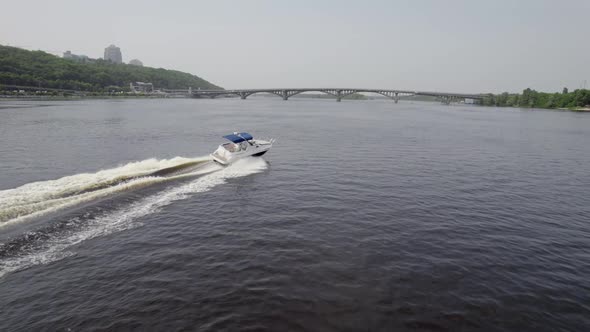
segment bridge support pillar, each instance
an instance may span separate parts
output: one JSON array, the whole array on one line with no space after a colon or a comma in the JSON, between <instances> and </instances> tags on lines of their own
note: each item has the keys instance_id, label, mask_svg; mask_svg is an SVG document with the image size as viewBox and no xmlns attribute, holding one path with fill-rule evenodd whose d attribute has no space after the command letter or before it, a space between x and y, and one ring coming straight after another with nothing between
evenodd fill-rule
<instances>
[{"instance_id":1,"label":"bridge support pillar","mask_svg":"<svg viewBox=\"0 0 590 332\"><path fill-rule=\"evenodd\" d=\"M337 102L341 102L342 96L342 92L341 90L337 90L337 94L336 99Z\"/></svg>"},{"instance_id":2,"label":"bridge support pillar","mask_svg":"<svg viewBox=\"0 0 590 332\"><path fill-rule=\"evenodd\" d=\"M394 98L393 96L394 103L395 103L397 104L399 100L399 96L397 92L395 93L394 94Z\"/></svg>"},{"instance_id":3,"label":"bridge support pillar","mask_svg":"<svg viewBox=\"0 0 590 332\"><path fill-rule=\"evenodd\" d=\"M282 92L281 92L283 100L286 100L284 101L288 100L288 94L286 90L282 90Z\"/></svg>"},{"instance_id":4,"label":"bridge support pillar","mask_svg":"<svg viewBox=\"0 0 590 332\"><path fill-rule=\"evenodd\" d=\"M242 100L245 100L247 97L247 95L243 92L242 91L239 95Z\"/></svg>"}]
</instances>

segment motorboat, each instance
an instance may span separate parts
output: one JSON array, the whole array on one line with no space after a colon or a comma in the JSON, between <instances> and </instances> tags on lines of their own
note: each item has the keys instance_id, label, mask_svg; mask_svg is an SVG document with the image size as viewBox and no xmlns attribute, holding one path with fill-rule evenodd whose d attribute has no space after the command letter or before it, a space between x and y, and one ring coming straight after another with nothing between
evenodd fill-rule
<instances>
[{"instance_id":1,"label":"motorboat","mask_svg":"<svg viewBox=\"0 0 590 332\"><path fill-rule=\"evenodd\" d=\"M272 146L273 140L269 141L254 139L253 136L248 133L242 132L234 132L233 134L222 136L226 139L230 141L230 142L220 145L211 155L215 162L224 165L228 165L239 159L252 156L256 157L261 156L267 152Z\"/></svg>"}]
</instances>

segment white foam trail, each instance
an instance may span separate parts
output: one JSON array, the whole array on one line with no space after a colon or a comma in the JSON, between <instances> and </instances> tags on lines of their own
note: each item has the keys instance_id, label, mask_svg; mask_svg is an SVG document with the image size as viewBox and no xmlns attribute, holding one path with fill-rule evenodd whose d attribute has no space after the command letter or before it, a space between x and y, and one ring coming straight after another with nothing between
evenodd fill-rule
<instances>
[{"instance_id":1,"label":"white foam trail","mask_svg":"<svg viewBox=\"0 0 590 332\"><path fill-rule=\"evenodd\" d=\"M147 197L126 207L89 220L82 229L77 230L70 234L59 235L41 244L32 252L0 260L0 278L8 273L27 268L34 265L45 264L74 255L66 249L86 240L124 230L140 225L137 219L156 212L175 201L182 200L195 194L208 191L216 186L224 183L229 179L245 176L261 172L267 168L266 162L261 158L249 158L247 159L239 160L231 165L218 171L203 176L193 181L183 185L165 190L160 193Z\"/></svg>"},{"instance_id":2,"label":"white foam trail","mask_svg":"<svg viewBox=\"0 0 590 332\"><path fill-rule=\"evenodd\" d=\"M138 162L132 162L120 167L100 171L96 173L87 173L64 177L56 180L33 182L14 189L0 191L0 228L6 225L32 218L47 213L105 196L113 193L130 189L136 187L162 181L163 178L152 177L134 178L135 177L147 175L159 170L184 164L208 160L208 158L187 158L178 157L165 160L150 159ZM176 177L167 177L168 180ZM98 189L92 192L88 190Z\"/></svg>"}]
</instances>

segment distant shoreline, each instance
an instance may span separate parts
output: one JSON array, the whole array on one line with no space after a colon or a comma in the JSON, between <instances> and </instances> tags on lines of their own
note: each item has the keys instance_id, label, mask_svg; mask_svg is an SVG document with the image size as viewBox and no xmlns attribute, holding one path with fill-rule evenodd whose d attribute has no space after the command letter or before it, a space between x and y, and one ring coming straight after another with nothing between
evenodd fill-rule
<instances>
[{"instance_id":1,"label":"distant shoreline","mask_svg":"<svg viewBox=\"0 0 590 332\"><path fill-rule=\"evenodd\" d=\"M58 100L62 101L73 100L105 99L178 99L178 97L171 97L155 95L135 95L137 96L129 95L124 96L108 95L84 96L42 96L26 95L20 96L0 95L0 102L5 101L46 101Z\"/></svg>"},{"instance_id":2,"label":"distant shoreline","mask_svg":"<svg viewBox=\"0 0 590 332\"><path fill-rule=\"evenodd\" d=\"M14 101L66 101L89 100L97 100L118 99L122 100L127 99L199 99L201 98L178 97L172 97L164 95L115 95L73 96L46 96L25 95L21 96L7 95L0 95L0 103ZM473 104L477 106L506 108L525 109L535 109L578 112L590 112L590 107L566 108L547 108L537 107L497 106L481 105ZM299 96L296 96L302 99L334 99L330 96L310 95L303 95ZM377 98L367 98L363 99L359 98L342 98L348 100L366 100L379 99ZM416 101L436 103L438 101L420 100L415 100ZM405 99L405 101L414 101L411 99Z\"/></svg>"},{"instance_id":3,"label":"distant shoreline","mask_svg":"<svg viewBox=\"0 0 590 332\"><path fill-rule=\"evenodd\" d=\"M590 112L590 107L584 107L580 108L575 108L571 109L565 108L558 108L558 110L566 110L578 112Z\"/></svg>"}]
</instances>

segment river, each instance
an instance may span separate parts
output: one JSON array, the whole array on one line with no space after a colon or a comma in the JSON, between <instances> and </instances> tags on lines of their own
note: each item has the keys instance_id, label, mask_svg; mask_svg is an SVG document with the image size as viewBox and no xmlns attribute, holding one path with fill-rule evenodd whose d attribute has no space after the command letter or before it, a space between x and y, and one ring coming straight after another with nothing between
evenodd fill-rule
<instances>
[{"instance_id":1,"label":"river","mask_svg":"<svg viewBox=\"0 0 590 332\"><path fill-rule=\"evenodd\" d=\"M513 109L383 100L337 102L319 99L251 98L247 99L193 100L188 99L45 101L5 101L0 106L0 331L165 330L233 331L237 330L302 331L475 331L585 331L590 327L590 114L561 111ZM272 151L260 158L247 159L226 168L209 163L207 155L232 131L248 131L256 137L277 139Z\"/></svg>"}]
</instances>

